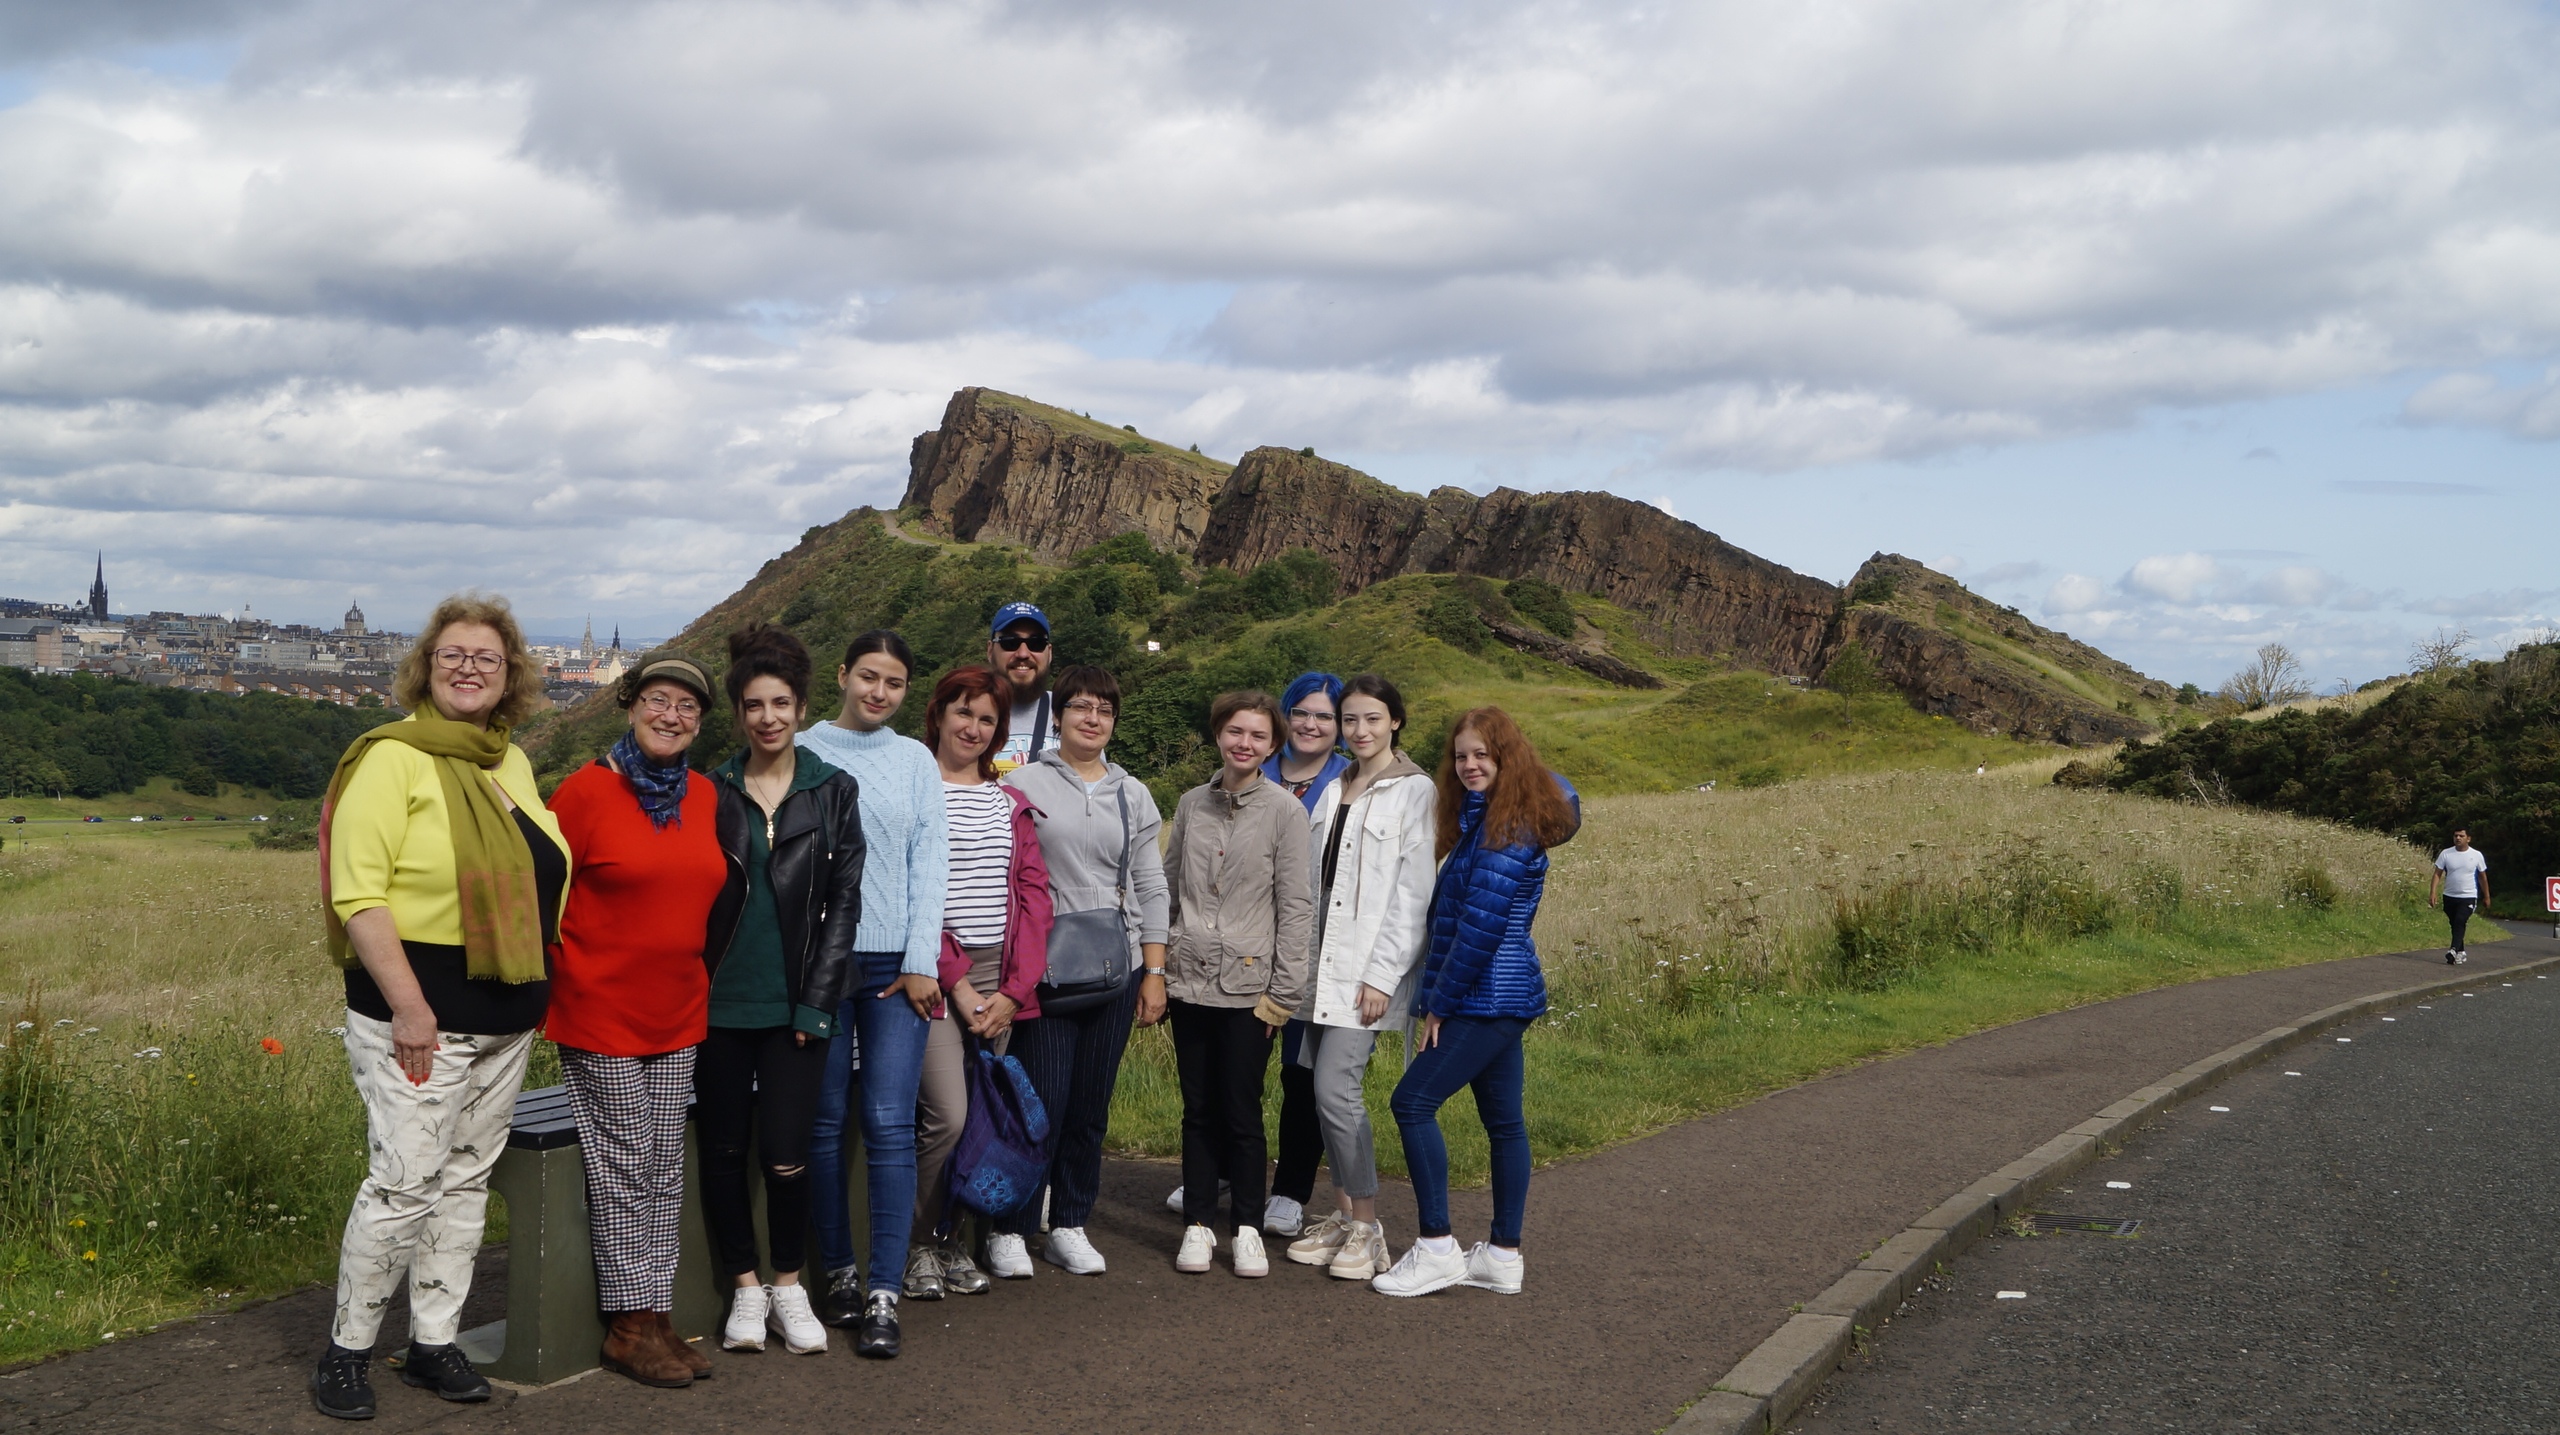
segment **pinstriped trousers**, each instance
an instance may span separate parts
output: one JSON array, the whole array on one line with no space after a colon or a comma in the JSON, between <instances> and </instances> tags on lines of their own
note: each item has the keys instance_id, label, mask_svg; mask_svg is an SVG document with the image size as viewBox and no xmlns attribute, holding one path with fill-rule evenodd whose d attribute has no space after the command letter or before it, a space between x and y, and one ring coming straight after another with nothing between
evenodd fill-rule
<instances>
[{"instance_id":1,"label":"pinstriped trousers","mask_svg":"<svg viewBox=\"0 0 2560 1435\"><path fill-rule=\"evenodd\" d=\"M693 1097L694 1048L646 1057L610 1056L562 1046L559 1053L573 1117L580 1133L600 1309L606 1312L671 1311L678 1258L686 1114Z\"/></svg>"}]
</instances>

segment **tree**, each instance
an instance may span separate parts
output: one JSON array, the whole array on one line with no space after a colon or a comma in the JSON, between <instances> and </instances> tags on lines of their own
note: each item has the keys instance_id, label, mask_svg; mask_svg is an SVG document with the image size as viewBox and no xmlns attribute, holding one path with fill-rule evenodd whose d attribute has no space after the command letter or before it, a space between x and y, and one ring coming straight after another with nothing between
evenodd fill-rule
<instances>
[{"instance_id":1,"label":"tree","mask_svg":"<svg viewBox=\"0 0 2560 1435\"><path fill-rule=\"evenodd\" d=\"M2314 693L2299 659L2283 643L2269 643L2258 649L2252 662L2231 676L2220 689L2221 695L2249 710L2281 705L2306 698Z\"/></svg>"},{"instance_id":2,"label":"tree","mask_svg":"<svg viewBox=\"0 0 2560 1435\"><path fill-rule=\"evenodd\" d=\"M2432 636L2413 644L2409 658L2412 671L2422 676L2437 676L2454 671L2467 664L2466 651L2474 639L2467 629L2447 629L2440 626Z\"/></svg>"}]
</instances>

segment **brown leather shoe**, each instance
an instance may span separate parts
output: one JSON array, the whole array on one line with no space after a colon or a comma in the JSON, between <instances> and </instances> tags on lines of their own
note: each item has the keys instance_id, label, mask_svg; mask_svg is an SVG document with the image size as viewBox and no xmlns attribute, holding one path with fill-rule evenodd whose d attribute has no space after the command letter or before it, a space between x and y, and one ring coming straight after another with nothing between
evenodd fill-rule
<instances>
[{"instance_id":1,"label":"brown leather shoe","mask_svg":"<svg viewBox=\"0 0 2560 1435\"><path fill-rule=\"evenodd\" d=\"M685 1388L693 1382L694 1374L688 1363L667 1349L656 1337L656 1312L630 1311L611 1314L609 1331L600 1351L599 1364L643 1384L661 1388Z\"/></svg>"},{"instance_id":2,"label":"brown leather shoe","mask_svg":"<svg viewBox=\"0 0 2560 1435\"><path fill-rule=\"evenodd\" d=\"M696 1347L682 1338L673 1325L670 1315L665 1312L652 1312L653 1328L658 1340L689 1367L695 1379L709 1379L715 1372L714 1364Z\"/></svg>"}]
</instances>

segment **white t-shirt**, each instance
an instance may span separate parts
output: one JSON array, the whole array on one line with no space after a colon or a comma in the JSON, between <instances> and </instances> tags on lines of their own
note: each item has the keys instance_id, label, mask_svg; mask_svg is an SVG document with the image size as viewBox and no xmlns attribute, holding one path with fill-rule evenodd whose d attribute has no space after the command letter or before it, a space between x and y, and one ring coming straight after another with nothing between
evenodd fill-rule
<instances>
[{"instance_id":1,"label":"white t-shirt","mask_svg":"<svg viewBox=\"0 0 2560 1435\"><path fill-rule=\"evenodd\" d=\"M1058 727L1048 692L1031 700L1014 704L1009 717L1006 743L995 753L994 762L1000 776L1035 760L1041 753L1055 749L1060 745ZM1039 736L1039 748L1032 747L1036 728Z\"/></svg>"},{"instance_id":2,"label":"white t-shirt","mask_svg":"<svg viewBox=\"0 0 2560 1435\"><path fill-rule=\"evenodd\" d=\"M996 783L959 785L943 783L949 832L949 870L943 925L961 946L974 948L1000 945L1006 932L1007 882L1012 855L1012 801Z\"/></svg>"},{"instance_id":3,"label":"white t-shirt","mask_svg":"<svg viewBox=\"0 0 2560 1435\"><path fill-rule=\"evenodd\" d=\"M2476 899L2479 895L2478 876L2485 873L2488 865L2482 853L2477 848L2463 849L2448 847L2439 854L2434 865L2444 876L2444 895L2448 897Z\"/></svg>"}]
</instances>

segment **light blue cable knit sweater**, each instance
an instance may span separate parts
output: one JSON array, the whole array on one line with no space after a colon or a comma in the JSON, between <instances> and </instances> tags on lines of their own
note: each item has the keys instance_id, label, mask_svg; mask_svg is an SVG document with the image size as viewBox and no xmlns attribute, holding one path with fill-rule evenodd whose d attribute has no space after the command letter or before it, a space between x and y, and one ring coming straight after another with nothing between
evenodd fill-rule
<instances>
[{"instance_id":1,"label":"light blue cable knit sweater","mask_svg":"<svg viewBox=\"0 0 2560 1435\"><path fill-rule=\"evenodd\" d=\"M857 952L903 952L902 973L937 977L948 874L949 849L946 810L938 766L923 744L884 728L860 734L827 720L797 735L797 743L853 777L858 785L858 810L868 851L862 882L862 915L854 940Z\"/></svg>"}]
</instances>

